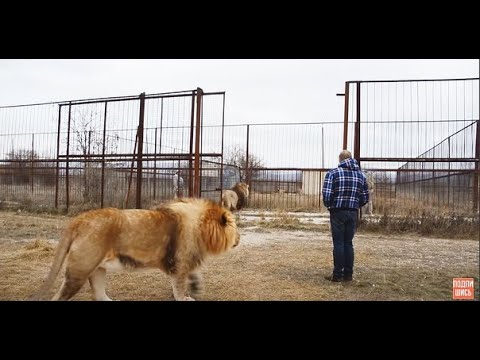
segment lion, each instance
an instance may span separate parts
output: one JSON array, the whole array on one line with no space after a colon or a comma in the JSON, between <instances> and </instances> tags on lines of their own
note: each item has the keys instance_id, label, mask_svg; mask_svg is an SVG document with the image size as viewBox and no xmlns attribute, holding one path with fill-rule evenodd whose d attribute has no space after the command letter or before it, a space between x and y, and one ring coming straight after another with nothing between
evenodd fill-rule
<instances>
[{"instance_id":1,"label":"lion","mask_svg":"<svg viewBox=\"0 0 480 360\"><path fill-rule=\"evenodd\" d=\"M32 300L39 300L52 285L66 259L65 277L62 286L51 300L69 300L81 289L88 278L95 300L111 300L106 294L105 288L107 271L149 268L158 268L170 276L175 300L195 300L186 294L187 286L194 295L199 288L200 274L197 270L208 255L221 253L239 245L240 238L234 217L231 212L210 200L187 198L181 198L151 209L124 209L108 208L88 211L75 217L67 227L57 248L51 269L44 283Z\"/></svg>"},{"instance_id":2,"label":"lion","mask_svg":"<svg viewBox=\"0 0 480 360\"><path fill-rule=\"evenodd\" d=\"M373 202L375 195L374 196L375 188L375 181L373 173L369 172L365 172L366 177L368 186L369 194L369 201L365 206L365 214L372 215L373 213Z\"/></svg>"},{"instance_id":3,"label":"lion","mask_svg":"<svg viewBox=\"0 0 480 360\"><path fill-rule=\"evenodd\" d=\"M237 183L235 186L228 190L223 190L222 195L222 205L227 209L231 211L240 210L246 205L247 199L249 195L249 185L242 183Z\"/></svg>"}]
</instances>

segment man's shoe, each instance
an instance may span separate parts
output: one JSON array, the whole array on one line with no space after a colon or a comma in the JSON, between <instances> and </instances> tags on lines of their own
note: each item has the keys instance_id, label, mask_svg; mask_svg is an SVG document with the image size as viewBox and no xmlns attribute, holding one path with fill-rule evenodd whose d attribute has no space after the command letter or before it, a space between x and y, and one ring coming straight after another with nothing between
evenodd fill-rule
<instances>
[{"instance_id":1,"label":"man's shoe","mask_svg":"<svg viewBox=\"0 0 480 360\"><path fill-rule=\"evenodd\" d=\"M348 276L344 276L343 281L346 282L352 281L352 275L346 275Z\"/></svg>"},{"instance_id":2,"label":"man's shoe","mask_svg":"<svg viewBox=\"0 0 480 360\"><path fill-rule=\"evenodd\" d=\"M342 280L342 278L337 277L333 275L327 275L329 276L325 276L324 278L329 281L334 282L341 282Z\"/></svg>"}]
</instances>

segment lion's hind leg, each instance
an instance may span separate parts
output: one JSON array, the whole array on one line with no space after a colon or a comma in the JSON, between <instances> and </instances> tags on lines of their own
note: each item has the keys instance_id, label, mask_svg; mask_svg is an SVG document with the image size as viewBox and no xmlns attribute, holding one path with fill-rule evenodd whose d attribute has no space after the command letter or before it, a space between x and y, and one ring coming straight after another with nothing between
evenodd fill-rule
<instances>
[{"instance_id":1,"label":"lion's hind leg","mask_svg":"<svg viewBox=\"0 0 480 360\"><path fill-rule=\"evenodd\" d=\"M79 275L81 276L76 276L67 270L63 283L61 287L56 294L52 299L53 300L67 301L73 297L82 287L87 280L88 274L85 276Z\"/></svg>"},{"instance_id":2,"label":"lion's hind leg","mask_svg":"<svg viewBox=\"0 0 480 360\"><path fill-rule=\"evenodd\" d=\"M90 242L84 241L79 243L76 247L70 251L67 260L64 282L59 290L52 300L69 300L78 292L89 278L93 275L93 280L97 287L100 295L102 291L102 286L99 280L102 276L101 272L96 274L94 274L106 254L106 250L101 242Z\"/></svg>"},{"instance_id":3,"label":"lion's hind leg","mask_svg":"<svg viewBox=\"0 0 480 360\"><path fill-rule=\"evenodd\" d=\"M92 289L94 299L97 301L111 301L113 300L106 295L105 287L106 283L106 269L102 267L98 267L88 278Z\"/></svg>"}]
</instances>

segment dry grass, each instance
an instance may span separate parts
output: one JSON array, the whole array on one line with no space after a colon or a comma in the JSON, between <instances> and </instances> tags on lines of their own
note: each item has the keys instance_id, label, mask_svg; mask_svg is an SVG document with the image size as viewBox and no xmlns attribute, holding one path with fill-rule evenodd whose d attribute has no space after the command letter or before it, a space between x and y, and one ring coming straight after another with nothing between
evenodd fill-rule
<instances>
[{"instance_id":1,"label":"dry grass","mask_svg":"<svg viewBox=\"0 0 480 360\"><path fill-rule=\"evenodd\" d=\"M398 215L408 215L413 211L417 212L428 211L433 211L440 213L448 213L454 211L457 213L472 216L472 203L462 202L451 203L449 208L445 203L444 205L434 204L431 200L425 199L416 199L399 195L396 199L394 196L382 195L376 193L373 195L374 213L381 214L386 213Z\"/></svg>"},{"instance_id":2,"label":"dry grass","mask_svg":"<svg viewBox=\"0 0 480 360\"><path fill-rule=\"evenodd\" d=\"M391 208L385 208L383 214L376 217L364 217L360 225L360 229L371 232L404 233L415 233L426 236L432 236L463 239L479 239L480 227L479 217L471 214L454 212L446 210L428 208L417 206L417 207L404 210L400 213Z\"/></svg>"},{"instance_id":3,"label":"dry grass","mask_svg":"<svg viewBox=\"0 0 480 360\"><path fill-rule=\"evenodd\" d=\"M241 245L226 254L208 259L203 269L204 293L196 298L200 300L412 300L451 300L452 277L475 277L475 298L479 300L479 242L424 238L417 235L387 236L359 233L355 237L356 265L353 283L330 283L322 278L331 272L332 262L332 244L328 231L296 231L254 226L241 229ZM67 217L39 216L0 212L0 224L5 231L0 234L0 300L23 300L28 298L43 281L52 262L55 242ZM112 298L120 300L173 300L169 277L157 270L142 272L109 274L107 292ZM91 296L88 284L73 299L78 300L89 300ZM51 295L60 285L62 277L58 277ZM298 225L295 220L290 220L292 225Z\"/></svg>"},{"instance_id":4,"label":"dry grass","mask_svg":"<svg viewBox=\"0 0 480 360\"><path fill-rule=\"evenodd\" d=\"M308 195L292 193L258 193L252 192L248 199L247 207L251 209L279 210L286 209L292 212L326 212L327 210L321 202L319 209L319 195Z\"/></svg>"},{"instance_id":5,"label":"dry grass","mask_svg":"<svg viewBox=\"0 0 480 360\"><path fill-rule=\"evenodd\" d=\"M251 222L249 226L255 225L263 228L272 229L297 230L310 231L329 231L329 225L320 224L316 224L310 223L303 221L298 217L292 215L283 211L281 211L276 213L274 217L270 220L266 220L264 216L258 221ZM241 225L244 227L246 225Z\"/></svg>"}]
</instances>

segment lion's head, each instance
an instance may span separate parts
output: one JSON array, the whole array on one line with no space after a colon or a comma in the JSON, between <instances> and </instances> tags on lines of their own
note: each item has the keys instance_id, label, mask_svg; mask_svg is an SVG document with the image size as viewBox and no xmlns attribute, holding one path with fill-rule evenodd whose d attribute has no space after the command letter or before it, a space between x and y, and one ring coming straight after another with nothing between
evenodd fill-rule
<instances>
[{"instance_id":1,"label":"lion's head","mask_svg":"<svg viewBox=\"0 0 480 360\"><path fill-rule=\"evenodd\" d=\"M208 202L210 204L206 210L200 226L202 233L202 238L206 246L208 252L216 254L226 251L238 245L240 240L240 236L236 224L234 217L230 211L213 202Z\"/></svg>"},{"instance_id":2,"label":"lion's head","mask_svg":"<svg viewBox=\"0 0 480 360\"><path fill-rule=\"evenodd\" d=\"M198 225L195 225L195 231L200 231L200 238L204 246L202 246L207 253L216 254L226 251L238 245L240 240L240 236L236 224L235 218L229 210L210 200L205 199L187 198L182 198L165 206L173 209L178 212L183 208L188 209L182 205L184 204L188 206L189 216L184 216L182 220L190 219L198 217ZM192 217L194 213L198 214ZM186 224L181 227L185 228Z\"/></svg>"}]
</instances>

